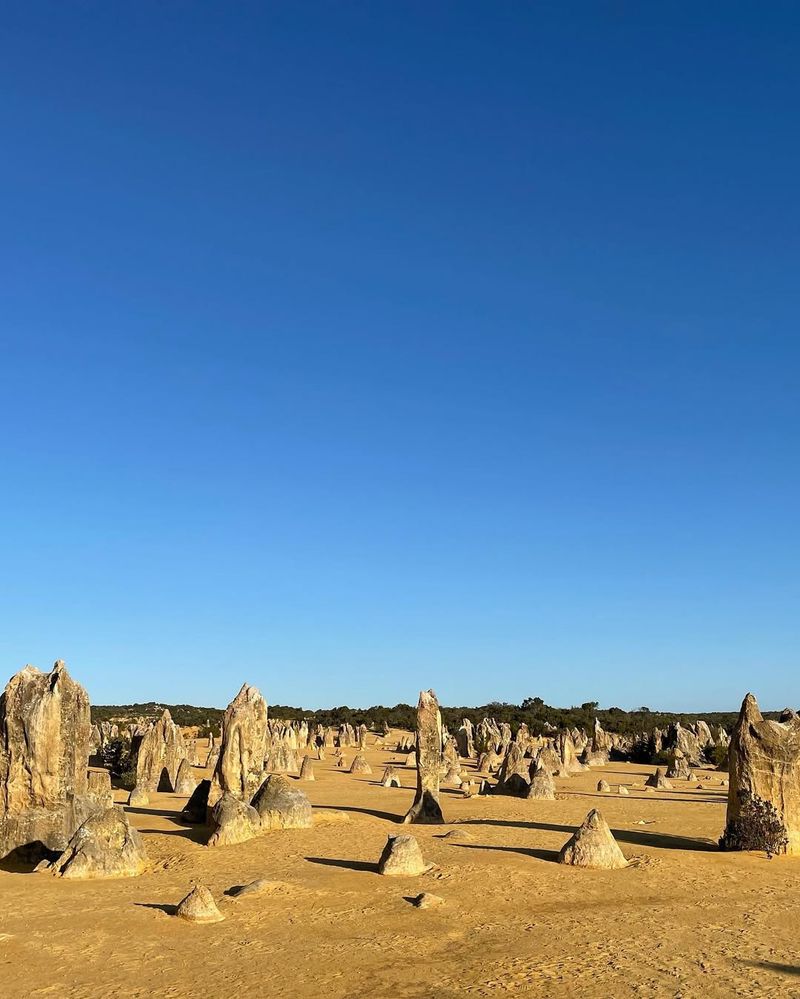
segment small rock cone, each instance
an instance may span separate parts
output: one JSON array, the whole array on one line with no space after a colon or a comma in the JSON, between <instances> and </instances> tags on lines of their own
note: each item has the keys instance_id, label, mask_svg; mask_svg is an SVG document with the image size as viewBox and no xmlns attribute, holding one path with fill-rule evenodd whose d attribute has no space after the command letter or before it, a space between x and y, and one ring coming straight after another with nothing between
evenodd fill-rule
<instances>
[{"instance_id":1,"label":"small rock cone","mask_svg":"<svg viewBox=\"0 0 800 999\"><path fill-rule=\"evenodd\" d=\"M315 776L312 761L310 755L306 755L303 760L300 771L299 778L300 780L311 781L315 781Z\"/></svg>"},{"instance_id":2,"label":"small rock cone","mask_svg":"<svg viewBox=\"0 0 800 999\"><path fill-rule=\"evenodd\" d=\"M219 922L225 918L218 908L209 889L202 885L197 885L179 904L174 915L191 922L200 923Z\"/></svg>"},{"instance_id":3,"label":"small rock cone","mask_svg":"<svg viewBox=\"0 0 800 999\"><path fill-rule=\"evenodd\" d=\"M612 834L609 827L598 810L593 809L587 816L583 823L562 849L559 855L559 862L575 866L604 869L617 869L627 867L627 862Z\"/></svg>"},{"instance_id":4,"label":"small rock cone","mask_svg":"<svg viewBox=\"0 0 800 999\"><path fill-rule=\"evenodd\" d=\"M353 759L349 772L355 774L372 774L372 770L363 753L359 752Z\"/></svg>"},{"instance_id":5,"label":"small rock cone","mask_svg":"<svg viewBox=\"0 0 800 999\"><path fill-rule=\"evenodd\" d=\"M426 872L428 868L423 859L420 847L414 836L406 835L389 836L378 864L378 873L387 876L418 876Z\"/></svg>"}]
</instances>

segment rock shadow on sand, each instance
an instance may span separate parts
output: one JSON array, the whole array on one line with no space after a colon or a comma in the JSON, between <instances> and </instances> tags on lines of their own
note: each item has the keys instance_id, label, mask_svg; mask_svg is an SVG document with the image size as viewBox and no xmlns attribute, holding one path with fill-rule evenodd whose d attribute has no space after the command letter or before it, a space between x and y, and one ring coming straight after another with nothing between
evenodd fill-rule
<instances>
[{"instance_id":1,"label":"rock shadow on sand","mask_svg":"<svg viewBox=\"0 0 800 999\"><path fill-rule=\"evenodd\" d=\"M685 850L703 852L720 852L716 841L690 838L674 834L654 832L650 833L636 830L612 828L611 832L616 840L636 845L664 849ZM492 825L549 831L571 834L575 832L575 826L538 822L491 819L465 820L462 825Z\"/></svg>"},{"instance_id":2,"label":"rock shadow on sand","mask_svg":"<svg viewBox=\"0 0 800 999\"><path fill-rule=\"evenodd\" d=\"M364 872L377 873L377 863L345 859L312 857L306 857L305 860L318 865L342 868L358 872Z\"/></svg>"}]
</instances>

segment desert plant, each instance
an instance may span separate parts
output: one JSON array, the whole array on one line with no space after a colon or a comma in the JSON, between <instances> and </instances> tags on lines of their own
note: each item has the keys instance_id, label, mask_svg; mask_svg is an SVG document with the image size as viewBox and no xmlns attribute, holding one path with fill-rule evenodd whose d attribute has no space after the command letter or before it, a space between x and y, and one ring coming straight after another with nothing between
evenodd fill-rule
<instances>
[{"instance_id":1,"label":"desert plant","mask_svg":"<svg viewBox=\"0 0 800 999\"><path fill-rule=\"evenodd\" d=\"M740 794L740 813L738 817L729 821L719 843L722 850L756 851L764 851L768 857L785 852L788 845L788 839L782 819L774 804L743 790Z\"/></svg>"}]
</instances>

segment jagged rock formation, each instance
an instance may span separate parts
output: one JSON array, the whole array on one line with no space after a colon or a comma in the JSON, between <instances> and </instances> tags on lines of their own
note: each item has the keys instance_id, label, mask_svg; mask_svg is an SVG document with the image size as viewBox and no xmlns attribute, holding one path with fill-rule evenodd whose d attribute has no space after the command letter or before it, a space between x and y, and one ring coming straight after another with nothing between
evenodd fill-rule
<instances>
[{"instance_id":1,"label":"jagged rock formation","mask_svg":"<svg viewBox=\"0 0 800 999\"><path fill-rule=\"evenodd\" d=\"M383 787L401 787L401 783L398 774L393 766L386 766L381 782Z\"/></svg>"},{"instance_id":2,"label":"jagged rock formation","mask_svg":"<svg viewBox=\"0 0 800 999\"><path fill-rule=\"evenodd\" d=\"M794 714L787 714L785 721L764 720L755 697L749 692L743 702L738 720L731 738L729 754L729 783L726 828L720 843L723 849L762 849L769 853L800 854L800 719Z\"/></svg>"},{"instance_id":3,"label":"jagged rock formation","mask_svg":"<svg viewBox=\"0 0 800 999\"><path fill-rule=\"evenodd\" d=\"M225 918L218 908L211 893L208 888L202 885L196 885L188 895L179 903L175 912L176 916L188 921L198 923L208 923L219 922Z\"/></svg>"},{"instance_id":4,"label":"jagged rock formation","mask_svg":"<svg viewBox=\"0 0 800 999\"><path fill-rule=\"evenodd\" d=\"M626 868L627 862L604 819L598 810L593 809L587 816L583 823L561 850L558 859L560 863L583 867L610 869Z\"/></svg>"},{"instance_id":5,"label":"jagged rock formation","mask_svg":"<svg viewBox=\"0 0 800 999\"><path fill-rule=\"evenodd\" d=\"M608 763L613 741L609 735L603 729L598 719L595 718L592 738L584 750L581 759L583 763L589 766L599 766Z\"/></svg>"},{"instance_id":6,"label":"jagged rock formation","mask_svg":"<svg viewBox=\"0 0 800 999\"><path fill-rule=\"evenodd\" d=\"M440 783L440 775L442 763L442 725L438 702L436 696L432 690L420 692L417 710L417 788L415 798L411 808L404 818L404 823L440 823L444 821L439 801Z\"/></svg>"},{"instance_id":7,"label":"jagged rock formation","mask_svg":"<svg viewBox=\"0 0 800 999\"><path fill-rule=\"evenodd\" d=\"M140 875L147 867L147 856L142 839L137 830L131 828L122 807L111 807L90 817L77 829L62 855L47 868L55 876L74 879L128 877Z\"/></svg>"},{"instance_id":8,"label":"jagged rock formation","mask_svg":"<svg viewBox=\"0 0 800 999\"><path fill-rule=\"evenodd\" d=\"M254 797L252 805L260 817L261 828L265 830L309 828L313 825L312 809L308 798L304 792L294 785L284 775L272 775L266 779Z\"/></svg>"},{"instance_id":9,"label":"jagged rock formation","mask_svg":"<svg viewBox=\"0 0 800 999\"><path fill-rule=\"evenodd\" d=\"M265 766L265 770L271 773L297 773L300 767L299 759L296 749L286 743L282 742L272 747L267 758Z\"/></svg>"},{"instance_id":10,"label":"jagged rock formation","mask_svg":"<svg viewBox=\"0 0 800 999\"><path fill-rule=\"evenodd\" d=\"M58 661L47 675L31 665L26 666L9 681L0 700L0 859L20 848L63 850L79 826L97 807L96 797L88 794L88 762L91 727L89 699L83 687L71 678L63 661Z\"/></svg>"},{"instance_id":11,"label":"jagged rock formation","mask_svg":"<svg viewBox=\"0 0 800 999\"><path fill-rule=\"evenodd\" d=\"M555 784L551 772L536 761L530 767L530 783L526 797L529 799L548 800L555 800Z\"/></svg>"},{"instance_id":12,"label":"jagged rock formation","mask_svg":"<svg viewBox=\"0 0 800 999\"><path fill-rule=\"evenodd\" d=\"M658 767L654 774L650 775L645 782L645 787L660 790L672 790L672 785L666 777L664 768Z\"/></svg>"},{"instance_id":13,"label":"jagged rock formation","mask_svg":"<svg viewBox=\"0 0 800 999\"><path fill-rule=\"evenodd\" d=\"M181 762L187 758L187 750L181 732L177 725L173 722L169 711L165 709L160 719L151 723L142 737L134 737L132 744L132 753L136 760L136 786L148 792L154 792L158 790L174 791L178 772Z\"/></svg>"},{"instance_id":14,"label":"jagged rock formation","mask_svg":"<svg viewBox=\"0 0 800 999\"><path fill-rule=\"evenodd\" d=\"M223 717L219 759L214 772L209 800L212 806L225 792L248 803L262 782L266 749L267 703L256 687L244 684L234 699L227 707Z\"/></svg>"},{"instance_id":15,"label":"jagged rock formation","mask_svg":"<svg viewBox=\"0 0 800 999\"><path fill-rule=\"evenodd\" d=\"M378 873L387 876L418 876L426 872L430 868L425 863L417 840L410 835L389 836L378 863Z\"/></svg>"},{"instance_id":16,"label":"jagged rock formation","mask_svg":"<svg viewBox=\"0 0 800 999\"><path fill-rule=\"evenodd\" d=\"M670 752L668 765L665 776L669 779L691 779L692 772L684 753L676 747Z\"/></svg>"}]
</instances>

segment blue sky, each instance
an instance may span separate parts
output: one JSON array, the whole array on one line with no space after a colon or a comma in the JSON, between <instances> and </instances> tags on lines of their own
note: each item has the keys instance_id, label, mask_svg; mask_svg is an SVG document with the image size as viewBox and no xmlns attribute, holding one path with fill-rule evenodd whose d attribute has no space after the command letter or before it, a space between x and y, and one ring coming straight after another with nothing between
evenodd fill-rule
<instances>
[{"instance_id":1,"label":"blue sky","mask_svg":"<svg viewBox=\"0 0 800 999\"><path fill-rule=\"evenodd\" d=\"M541 696L549 702L707 710L734 708L751 688L766 708L800 703L798 545L800 12L795 4L482 3L10 3L2 9L0 207L0 661L6 673L63 657L97 703L152 699L224 705L248 679L272 702L310 706L410 702L430 685L448 705Z\"/></svg>"}]
</instances>

